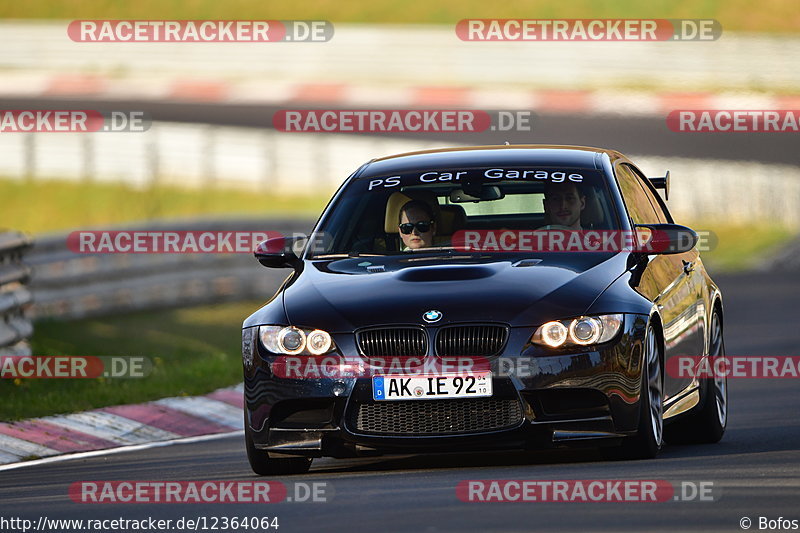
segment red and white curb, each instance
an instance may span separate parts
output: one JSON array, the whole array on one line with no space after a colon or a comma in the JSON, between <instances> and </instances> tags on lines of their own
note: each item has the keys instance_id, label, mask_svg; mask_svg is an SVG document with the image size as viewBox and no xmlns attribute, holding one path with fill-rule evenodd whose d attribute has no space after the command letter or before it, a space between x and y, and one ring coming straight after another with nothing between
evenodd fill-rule
<instances>
[{"instance_id":1,"label":"red and white curb","mask_svg":"<svg viewBox=\"0 0 800 533\"><path fill-rule=\"evenodd\" d=\"M220 389L204 396L167 398L142 404L115 406L74 414L45 417L15 422L0 422L0 464L8 464L31 459L165 441L197 436L228 433L243 429L243 400L242 385L230 388Z\"/></svg>"},{"instance_id":2,"label":"red and white curb","mask_svg":"<svg viewBox=\"0 0 800 533\"><path fill-rule=\"evenodd\" d=\"M10 74L4 75L0 97L75 98L90 98L104 100L134 99L138 100L244 104L284 105L288 107L308 106L421 108L442 107L481 109L517 109L559 114L614 114L630 116L663 116L676 109L800 109L800 94L767 94L743 92L654 92L608 89L586 90L460 87L450 86L388 86L327 83L277 82L273 80L252 80L240 82L194 78L112 78L99 75L77 74L29 73Z\"/></svg>"}]
</instances>

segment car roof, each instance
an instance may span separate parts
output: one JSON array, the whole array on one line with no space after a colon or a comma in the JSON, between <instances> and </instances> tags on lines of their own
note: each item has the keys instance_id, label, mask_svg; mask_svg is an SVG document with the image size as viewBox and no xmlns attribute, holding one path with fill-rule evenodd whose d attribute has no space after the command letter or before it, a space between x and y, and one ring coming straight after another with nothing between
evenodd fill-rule
<instances>
[{"instance_id":1,"label":"car roof","mask_svg":"<svg viewBox=\"0 0 800 533\"><path fill-rule=\"evenodd\" d=\"M405 153L375 159L366 164L358 174L358 178L406 172L422 169L428 170L496 166L543 166L592 169L601 169L602 155L608 156L613 161L627 158L617 151L590 147L554 145L494 145L438 149Z\"/></svg>"}]
</instances>

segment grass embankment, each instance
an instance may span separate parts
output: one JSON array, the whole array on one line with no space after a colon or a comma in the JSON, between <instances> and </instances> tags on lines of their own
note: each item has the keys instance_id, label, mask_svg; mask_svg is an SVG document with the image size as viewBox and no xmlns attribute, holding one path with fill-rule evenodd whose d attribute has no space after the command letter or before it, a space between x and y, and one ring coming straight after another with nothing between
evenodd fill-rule
<instances>
[{"instance_id":1,"label":"grass embankment","mask_svg":"<svg viewBox=\"0 0 800 533\"><path fill-rule=\"evenodd\" d=\"M632 0L576 0L569 2L556 2L552 0L510 0L500 3L485 2L481 0L440 0L436 2L398 2L391 0L353 0L345 2L334 0L308 0L304 2L264 2L260 0L229 0L223 3L212 0L140 0L136 2L86 2L82 0L30 0L26 2L6 2L0 6L0 18L69 19L298 19L323 19L338 23L402 23L423 24L427 23L450 24L465 18L664 18L716 18L726 31L775 32L796 33L800 27L800 12L793 0L761 0L756 9L750 0L654 0L647 2Z\"/></svg>"},{"instance_id":2,"label":"grass embankment","mask_svg":"<svg viewBox=\"0 0 800 533\"><path fill-rule=\"evenodd\" d=\"M0 380L0 420L7 421L61 413L81 411L104 406L142 402L172 396L204 394L218 388L241 382L241 324L243 319L259 307L260 302L244 302L175 310L143 312L119 316L63 322L45 321L36 323L32 344L33 354L40 355L144 356L151 360L153 368L149 376L139 379L100 378L86 379L40 379Z\"/></svg>"},{"instance_id":3,"label":"grass embankment","mask_svg":"<svg viewBox=\"0 0 800 533\"><path fill-rule=\"evenodd\" d=\"M10 420L90 409L110 405L140 402L175 395L196 395L241 381L240 332L242 320L260 306L258 302L199 307L188 309L138 313L122 316L65 322L45 321L36 323L32 346L35 355L120 355L149 357L155 366L152 375L142 379L43 380L0 380L0 420ZM24 231L30 234L92 226L99 227L149 220L219 215L312 218L317 216L328 200L327 196L303 197L276 196L267 192L228 190L191 190L165 186L142 190L119 184L37 180L33 182L0 179L0 226Z\"/></svg>"},{"instance_id":4,"label":"grass embankment","mask_svg":"<svg viewBox=\"0 0 800 533\"><path fill-rule=\"evenodd\" d=\"M745 270L755 267L777 252L790 240L798 234L794 231L783 227L773 226L764 223L748 226L709 222L700 222L689 226L698 230L707 229L715 233L717 244L712 250L700 252L705 265L712 275L716 272L732 272Z\"/></svg>"},{"instance_id":5,"label":"grass embankment","mask_svg":"<svg viewBox=\"0 0 800 533\"><path fill-rule=\"evenodd\" d=\"M194 190L162 185L147 189L137 189L124 184L49 180L27 181L0 179L0 228L10 228L32 233L144 221L154 219L189 217L205 215L246 215L275 217L316 218L327 203L328 195L310 196L282 196L263 191L212 189Z\"/></svg>"}]
</instances>

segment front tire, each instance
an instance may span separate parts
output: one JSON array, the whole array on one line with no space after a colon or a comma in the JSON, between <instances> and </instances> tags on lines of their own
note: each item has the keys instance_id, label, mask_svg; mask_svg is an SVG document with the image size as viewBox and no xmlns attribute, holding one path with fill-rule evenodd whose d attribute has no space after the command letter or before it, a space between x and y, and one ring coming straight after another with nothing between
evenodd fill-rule
<instances>
[{"instance_id":1,"label":"front tire","mask_svg":"<svg viewBox=\"0 0 800 533\"><path fill-rule=\"evenodd\" d=\"M656 457L663 445L663 379L661 351L657 335L653 326L648 325L645 335L641 385L639 406L640 404L639 422L637 434L626 438L620 447L605 449L607 456L614 459L648 459Z\"/></svg>"},{"instance_id":2,"label":"front tire","mask_svg":"<svg viewBox=\"0 0 800 533\"><path fill-rule=\"evenodd\" d=\"M676 444L694 444L715 443L720 441L726 429L728 412L727 377L723 375L702 379L700 385L700 405L667 427L665 435L668 442ZM725 357L722 321L719 313L716 309L711 318L709 356L711 362L710 367L714 368L713 360L717 357Z\"/></svg>"},{"instance_id":3,"label":"front tire","mask_svg":"<svg viewBox=\"0 0 800 533\"><path fill-rule=\"evenodd\" d=\"M288 458L270 458L266 451L255 448L250 428L245 418L245 441L248 460L253 472L261 476L292 475L307 473L312 463L313 459L304 457Z\"/></svg>"}]
</instances>

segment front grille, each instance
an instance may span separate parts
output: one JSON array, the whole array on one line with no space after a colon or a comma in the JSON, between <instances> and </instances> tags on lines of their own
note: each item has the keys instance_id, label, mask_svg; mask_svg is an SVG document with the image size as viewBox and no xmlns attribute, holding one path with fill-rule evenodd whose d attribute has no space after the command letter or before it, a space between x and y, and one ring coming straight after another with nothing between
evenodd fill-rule
<instances>
[{"instance_id":1,"label":"front grille","mask_svg":"<svg viewBox=\"0 0 800 533\"><path fill-rule=\"evenodd\" d=\"M357 335L358 344L361 351L366 357L396 357L411 356L420 357L427 354L427 334L420 328L406 327L408 328L379 328L360 331Z\"/></svg>"},{"instance_id":2,"label":"front grille","mask_svg":"<svg viewBox=\"0 0 800 533\"><path fill-rule=\"evenodd\" d=\"M508 328L500 325L462 325L442 328L439 332L436 339L436 347L437 355L444 357L476 356L490 357L501 353L506 343L508 336Z\"/></svg>"},{"instance_id":3,"label":"front grille","mask_svg":"<svg viewBox=\"0 0 800 533\"><path fill-rule=\"evenodd\" d=\"M360 404L353 411L354 426L358 432L385 435L432 435L474 433L504 429L518 426L522 419L522 411L519 401L488 398L466 399L393 401Z\"/></svg>"}]
</instances>

